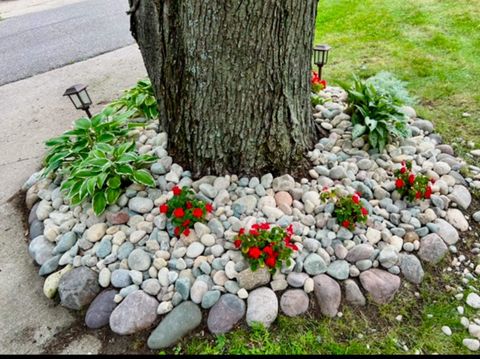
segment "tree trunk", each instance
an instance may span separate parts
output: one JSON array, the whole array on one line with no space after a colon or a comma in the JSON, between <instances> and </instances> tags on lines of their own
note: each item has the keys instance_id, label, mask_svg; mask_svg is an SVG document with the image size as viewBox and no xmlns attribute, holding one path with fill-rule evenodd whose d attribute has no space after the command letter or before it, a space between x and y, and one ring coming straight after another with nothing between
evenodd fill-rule
<instances>
[{"instance_id":1,"label":"tree trunk","mask_svg":"<svg viewBox=\"0 0 480 359\"><path fill-rule=\"evenodd\" d=\"M258 175L269 172L274 174L297 173L306 166L306 152L313 147L316 131L311 112L310 97L311 59L317 0L129 0L137 5L132 6L131 30L138 43L158 101L161 124L169 136L168 150L175 160L195 176L210 174L220 175L230 173L241 175Z\"/></svg>"}]
</instances>

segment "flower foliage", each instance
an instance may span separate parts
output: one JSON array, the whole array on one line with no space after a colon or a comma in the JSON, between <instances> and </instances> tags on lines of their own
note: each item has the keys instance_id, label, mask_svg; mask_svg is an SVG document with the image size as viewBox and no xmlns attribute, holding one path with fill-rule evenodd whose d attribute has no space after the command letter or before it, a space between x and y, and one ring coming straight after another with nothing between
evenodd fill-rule
<instances>
[{"instance_id":1,"label":"flower foliage","mask_svg":"<svg viewBox=\"0 0 480 359\"><path fill-rule=\"evenodd\" d=\"M327 83L326 81L321 79L316 71L312 71L312 76L311 80L312 92L317 93L323 90L327 87Z\"/></svg>"},{"instance_id":2,"label":"flower foliage","mask_svg":"<svg viewBox=\"0 0 480 359\"><path fill-rule=\"evenodd\" d=\"M395 183L396 189L400 194L402 199L406 197L409 202L420 199L429 199L432 193L432 189L428 182L434 183L434 179L430 179L426 176L419 174L415 175L412 171L412 161L402 161L402 167L394 172L396 179Z\"/></svg>"},{"instance_id":3,"label":"flower foliage","mask_svg":"<svg viewBox=\"0 0 480 359\"><path fill-rule=\"evenodd\" d=\"M344 196L340 196L335 190L329 191L328 189L321 192L321 199L324 201L332 200L334 204L334 213L337 219L337 223L350 230L354 230L357 223L366 223L368 216L368 210L364 207L362 205L360 201L360 193L357 192L352 195Z\"/></svg>"},{"instance_id":4,"label":"flower foliage","mask_svg":"<svg viewBox=\"0 0 480 359\"><path fill-rule=\"evenodd\" d=\"M268 223L253 224L251 228L247 233L242 227L234 242L235 247L241 250L242 254L250 265L251 270L254 271L261 267L267 266L270 272L274 274L276 270L281 268L282 262L286 262L287 266L291 265L291 261L290 257L294 251L298 250L297 246L291 242L293 231L292 224L286 230L276 226L271 228Z\"/></svg>"},{"instance_id":5,"label":"flower foliage","mask_svg":"<svg viewBox=\"0 0 480 359\"><path fill-rule=\"evenodd\" d=\"M164 204L159 207L161 213L166 214L167 218L170 218L174 227L174 233L178 238L182 233L187 237L190 233L190 229L198 222L204 222L208 214L212 212L213 208L211 204L195 198L195 194L193 190L187 187L180 188L176 186L172 189L174 196Z\"/></svg>"}]
</instances>

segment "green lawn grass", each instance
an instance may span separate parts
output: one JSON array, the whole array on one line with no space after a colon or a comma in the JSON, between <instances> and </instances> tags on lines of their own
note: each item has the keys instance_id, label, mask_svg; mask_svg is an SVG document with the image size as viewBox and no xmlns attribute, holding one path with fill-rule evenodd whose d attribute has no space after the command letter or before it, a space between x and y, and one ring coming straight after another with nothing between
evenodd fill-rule
<instances>
[{"instance_id":1,"label":"green lawn grass","mask_svg":"<svg viewBox=\"0 0 480 359\"><path fill-rule=\"evenodd\" d=\"M480 149L480 0L322 0L318 4L315 42L331 44L329 63L323 68L323 76L329 84L335 84L336 80L351 81L352 72L366 78L380 71L389 71L401 79L408 82L408 90L419 99L415 107L418 115L433 122L437 132L441 134L447 143L453 143L458 137L474 142ZM465 112L469 113L471 117L462 117ZM459 147L461 154L466 147Z\"/></svg>"},{"instance_id":2,"label":"green lawn grass","mask_svg":"<svg viewBox=\"0 0 480 359\"><path fill-rule=\"evenodd\" d=\"M327 43L332 46L329 62L323 69L323 76L331 85L338 81L351 81L353 72L365 78L381 71L388 71L407 82L410 93L417 97L419 103L414 106L419 116L432 121L447 143L455 142L458 137L473 141L480 147L480 0L319 0L315 43ZM391 303L381 306L370 304L363 309L342 304L343 318L328 319L311 313L301 318L290 318L280 315L269 330L260 327L248 328L245 323L231 333L218 336L211 335L206 328L202 331L197 330L175 346L159 353L212 354L394 354L416 353L465 354L471 353L462 345L462 339L469 336L467 330L461 326L456 308L461 302L445 291L445 283L455 287L461 282L459 278L441 271L448 265L444 262L435 268L425 268L426 277L418 288L404 281L398 294ZM449 325L453 332L451 338L441 332L442 325ZM474 311L465 307L467 316L472 317ZM401 322L396 319L397 315L403 315ZM461 116L466 111L471 117ZM459 147L460 154L466 147Z\"/></svg>"},{"instance_id":3,"label":"green lawn grass","mask_svg":"<svg viewBox=\"0 0 480 359\"><path fill-rule=\"evenodd\" d=\"M431 354L435 353L446 354L468 354L469 352L462 344L462 339L468 336L467 330L461 326L456 308L461 303L450 294L446 294L443 287L448 282L456 282L452 276L438 272L434 274L428 274L418 289L403 281L402 288L391 303L384 305L371 304L364 308L342 305L343 317L331 319L316 315L316 309L301 317L293 318L280 315L269 330L259 326L248 328L245 323L230 333L216 336L209 334L207 330L195 332L192 336L184 339L174 347L160 352L162 354L402 354L413 353ZM449 325L453 332L451 337L444 335L441 330L442 325ZM397 315L402 315L401 322L396 319ZM429 268L430 273L436 269ZM472 312L467 311L471 318Z\"/></svg>"}]
</instances>

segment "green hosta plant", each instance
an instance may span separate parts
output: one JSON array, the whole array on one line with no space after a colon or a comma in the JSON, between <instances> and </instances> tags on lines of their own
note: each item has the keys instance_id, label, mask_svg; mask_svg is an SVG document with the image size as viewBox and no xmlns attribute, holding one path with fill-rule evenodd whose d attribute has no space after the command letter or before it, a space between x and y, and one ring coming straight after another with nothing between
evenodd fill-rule
<instances>
[{"instance_id":1,"label":"green hosta plant","mask_svg":"<svg viewBox=\"0 0 480 359\"><path fill-rule=\"evenodd\" d=\"M348 102L353 107L352 122L353 126L352 135L352 140L367 134L369 143L372 147L377 149L382 152L386 144L390 142L392 138L396 138L400 137L405 138L410 136L411 132L407 122L407 118L401 111L399 102L386 93L379 92L374 85L358 78L354 76L354 83L352 87L346 90L348 94Z\"/></svg>"},{"instance_id":2,"label":"green hosta plant","mask_svg":"<svg viewBox=\"0 0 480 359\"><path fill-rule=\"evenodd\" d=\"M375 87L378 92L384 95L390 96L394 102L400 106L403 105L412 105L416 102L415 98L410 95L405 86L405 82L402 81L396 78L391 72L381 71L374 76L370 77L366 80L366 83L371 84Z\"/></svg>"},{"instance_id":3,"label":"green hosta plant","mask_svg":"<svg viewBox=\"0 0 480 359\"><path fill-rule=\"evenodd\" d=\"M88 198L92 198L92 203L93 209L96 215L103 213L107 205L114 204L122 193L125 186L133 182L153 187L155 182L149 171L142 169L156 160L154 156L144 154L140 155L135 150L135 144L133 141L114 146L104 143L98 143L92 150L86 158L74 164L72 167L67 180L62 183L61 188L66 191L67 195L66 197L70 199L72 205L78 205Z\"/></svg>"},{"instance_id":4,"label":"green hosta plant","mask_svg":"<svg viewBox=\"0 0 480 359\"><path fill-rule=\"evenodd\" d=\"M123 109L134 110L133 117L144 117L149 120L158 117L158 110L156 101L150 79L144 79L137 82L136 86L130 89L126 90L124 94L118 99L110 103L109 107L113 108L115 111L119 111Z\"/></svg>"},{"instance_id":5,"label":"green hosta plant","mask_svg":"<svg viewBox=\"0 0 480 359\"><path fill-rule=\"evenodd\" d=\"M124 142L130 129L138 124L129 123L128 119L132 112L116 113L110 108L106 108L100 113L94 116L90 119L86 118L81 118L75 121L73 129L65 132L60 136L47 140L46 144L49 149L44 161L45 168L44 175L51 173L60 169L68 169L71 165L88 157L91 150L98 144L116 145L118 143Z\"/></svg>"}]
</instances>

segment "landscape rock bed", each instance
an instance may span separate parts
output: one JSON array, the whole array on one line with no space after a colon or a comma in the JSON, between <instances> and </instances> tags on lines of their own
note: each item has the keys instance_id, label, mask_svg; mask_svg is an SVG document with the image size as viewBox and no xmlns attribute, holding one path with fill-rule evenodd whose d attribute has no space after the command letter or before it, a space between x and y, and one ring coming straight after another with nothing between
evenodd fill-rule
<instances>
[{"instance_id":1,"label":"landscape rock bed","mask_svg":"<svg viewBox=\"0 0 480 359\"><path fill-rule=\"evenodd\" d=\"M457 253L456 243L462 240L462 232L469 231L469 224L462 211L468 209L472 200L469 187L480 188L480 168L468 165L454 154L453 148L443 142L429 121L417 118L413 108L404 108L409 117L413 136L395 145L389 144L383 154L370 152L363 138L352 141L350 116L346 112L346 93L340 88L329 87L320 94L328 100L315 108L313 117L326 134L308 154L312 167L308 177L297 182L288 174L275 178L270 174L249 178L230 175L220 177L206 176L194 181L189 171L176 164L166 151L168 138L153 121L143 130L136 130L138 152L157 155L158 161L149 168L157 183L156 189L133 184L102 216L95 216L89 202L71 208L60 191L61 178L40 179L40 173L34 174L25 184L30 230L29 254L40 267L39 274L45 277L44 294L52 299L58 291L61 305L76 310L87 308L85 322L88 328L99 328L108 324L113 332L124 335L148 329L161 320L148 339L148 346L153 349L168 347L199 325L204 315L210 332L217 334L230 331L244 318L249 326L256 321L270 327L280 311L288 316L300 316L308 310L310 300L316 300L321 314L330 317L339 315L340 305L364 306L369 300L385 304L393 299L403 280L416 284L421 283L424 275L423 263L437 264L449 253ZM264 221L283 227L293 224L293 240L299 249L293 256L293 263L272 276L264 267L253 273L233 242L239 230ZM196 223L189 236L174 237L172 225L158 207L171 198L174 185L192 187L198 198L213 204L214 210L205 224ZM369 212L367 224L357 226L353 232L339 225L333 216L333 203L321 203L319 194L325 188L336 188L345 194L361 193L362 204ZM406 160L413 160L413 171L435 179L431 199L408 203L400 199L395 187L393 172ZM472 175L466 179L459 171L467 166ZM480 222L478 211L472 218ZM468 348L477 344L468 341Z\"/></svg>"}]
</instances>

